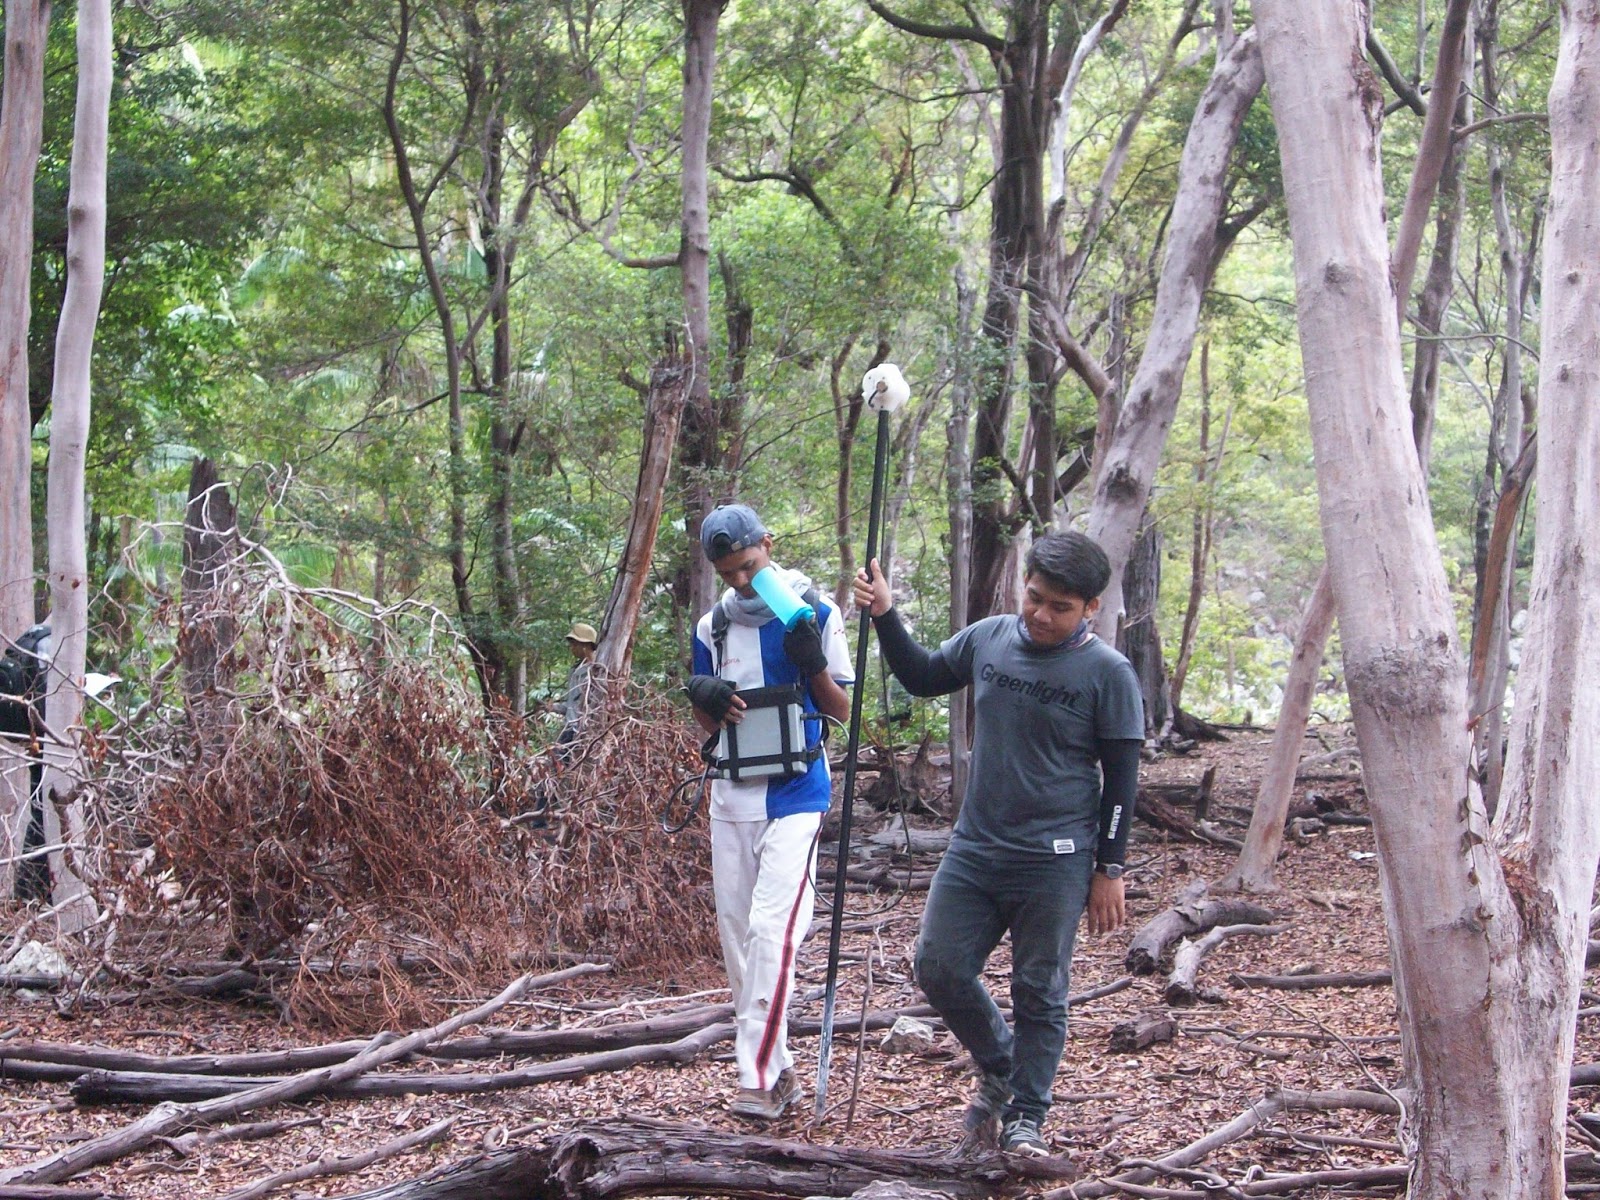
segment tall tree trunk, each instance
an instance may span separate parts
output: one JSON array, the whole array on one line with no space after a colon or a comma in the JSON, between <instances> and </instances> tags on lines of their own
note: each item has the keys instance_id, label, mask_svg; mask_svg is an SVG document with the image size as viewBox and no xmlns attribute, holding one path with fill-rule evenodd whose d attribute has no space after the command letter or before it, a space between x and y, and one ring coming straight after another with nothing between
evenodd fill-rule
<instances>
[{"instance_id":1,"label":"tall tree trunk","mask_svg":"<svg viewBox=\"0 0 1600 1200\"><path fill-rule=\"evenodd\" d=\"M1440 176L1434 244L1426 279L1418 301L1415 322L1419 337L1414 354L1411 395L1414 440L1426 475L1431 461L1431 448L1440 366L1444 357L1444 344L1441 337L1452 294L1465 198L1465 173L1462 168L1462 154L1453 142ZM1457 101L1457 121L1465 123L1470 112L1470 95L1464 89ZM1405 261L1397 251L1396 270Z\"/></svg>"},{"instance_id":2,"label":"tall tree trunk","mask_svg":"<svg viewBox=\"0 0 1600 1200\"><path fill-rule=\"evenodd\" d=\"M34 622L34 568L31 497L32 450L28 378L28 336L31 314L34 182L41 143L43 112L43 58L52 5L46 0L13 0L5 6L5 57L0 107L0 638L14 639Z\"/></svg>"},{"instance_id":3,"label":"tall tree trunk","mask_svg":"<svg viewBox=\"0 0 1600 1200\"><path fill-rule=\"evenodd\" d=\"M1514 961L1501 964L1503 985L1479 991L1500 1000L1492 1013L1512 1067L1503 1083L1514 1099L1504 1132L1488 1149L1504 1167L1502 1196L1561 1196L1563 1189L1562 1137L1567 1113L1567 1088L1591 899L1600 847L1600 817L1593 800L1600 783L1600 758L1592 732L1600 721L1600 624L1594 620L1594 597L1600 593L1600 560L1589 547L1600 519L1600 406L1600 230L1592 211L1600 187L1596 132L1600 127L1600 0L1567 0L1561 6L1560 53L1550 92L1551 186L1542 278L1542 334L1537 443L1539 479L1527 639L1519 673L1504 792L1492 842L1504 858L1515 905L1492 910L1496 922L1521 927ZM1482 1124L1467 1135L1465 1121L1442 1132L1484 1140ZM1423 1177L1452 1184L1455 1174L1429 1169ZM1488 1195L1480 1183L1463 1195Z\"/></svg>"},{"instance_id":4,"label":"tall tree trunk","mask_svg":"<svg viewBox=\"0 0 1600 1200\"><path fill-rule=\"evenodd\" d=\"M951 367L952 378L950 415L946 425L946 491L949 534L950 586L949 633L954 634L968 623L972 541L972 510L971 427L974 344L972 322L976 296L959 264L955 270L956 324ZM959 808L970 776L972 715L966 689L961 689L950 702L951 812Z\"/></svg>"},{"instance_id":5,"label":"tall tree trunk","mask_svg":"<svg viewBox=\"0 0 1600 1200\"><path fill-rule=\"evenodd\" d=\"M1457 110L1457 100L1469 63L1466 53L1472 0L1449 0L1442 27L1428 110L1418 155L1410 180L1408 194L1395 243L1395 291L1403 312L1419 252L1427 214L1435 193L1455 156L1453 126Z\"/></svg>"},{"instance_id":6,"label":"tall tree trunk","mask_svg":"<svg viewBox=\"0 0 1600 1200\"><path fill-rule=\"evenodd\" d=\"M225 748L237 717L237 702L230 697L234 674L232 652L238 634L227 584L237 547L237 511L212 459L201 457L192 462L185 515L179 644L185 711L200 762L217 760Z\"/></svg>"},{"instance_id":7,"label":"tall tree trunk","mask_svg":"<svg viewBox=\"0 0 1600 1200\"><path fill-rule=\"evenodd\" d=\"M1474 760L1481 764L1485 805L1494 813L1502 786L1505 744L1505 696L1510 667L1510 640L1517 555L1506 518L1514 519L1533 464L1525 443L1529 416L1524 410L1523 327L1541 221L1537 210L1524 248L1513 223L1504 164L1499 146L1491 139L1486 146L1491 201L1503 279L1505 322L1501 379L1494 403L1485 473L1479 496L1478 572L1474 602L1474 654L1470 703L1474 716ZM1500 99L1498 59L1498 4L1489 4L1478 32L1485 104L1494 110ZM1489 538L1499 536L1501 545L1491 548Z\"/></svg>"},{"instance_id":8,"label":"tall tree trunk","mask_svg":"<svg viewBox=\"0 0 1600 1200\"><path fill-rule=\"evenodd\" d=\"M1210 340L1202 344L1200 363L1200 434L1195 476L1197 491L1191 530L1190 583L1180 635L1179 646L1169 685L1170 701L1174 713L1181 710L1181 699L1196 639L1207 568L1210 559L1214 527L1216 476L1220 471L1231 426L1233 404L1229 404L1213 451L1210 438L1211 392L1209 361Z\"/></svg>"},{"instance_id":9,"label":"tall tree trunk","mask_svg":"<svg viewBox=\"0 0 1600 1200\"><path fill-rule=\"evenodd\" d=\"M722 491L719 422L713 406L710 372L710 258L708 160L718 25L724 0L682 0L685 34L682 104L680 267L690 370L679 459L686 515L691 615L706 611L717 597L717 577L699 549L699 525Z\"/></svg>"},{"instance_id":10,"label":"tall tree trunk","mask_svg":"<svg viewBox=\"0 0 1600 1200\"><path fill-rule=\"evenodd\" d=\"M1460 154L1453 137L1445 137L1441 149L1431 116L1424 151L1414 167L1392 265L1403 320L1404 281L1412 277L1421 239L1409 236L1406 229L1418 227L1433 198L1428 181L1440 189L1434 249L1416 321L1422 336L1415 350L1410 395L1413 441L1424 478L1428 474L1442 344L1436 335L1440 332L1452 291L1464 188ZM1218 886L1220 890L1267 892L1275 889L1275 864L1281 848L1297 768L1334 615L1332 584L1326 561L1316 582L1297 633L1266 768L1259 783L1249 831L1235 867ZM1457 14L1452 7L1435 66L1433 96L1457 95L1454 111L1464 121L1470 96L1461 86L1465 30L1449 28Z\"/></svg>"},{"instance_id":11,"label":"tall tree trunk","mask_svg":"<svg viewBox=\"0 0 1600 1200\"><path fill-rule=\"evenodd\" d=\"M1254 0L1279 135L1295 260L1300 328L1328 558L1343 637L1345 665L1376 836L1417 1144L1410 1193L1419 1200L1516 1200L1562 1194L1562 1132L1579 971L1600 828L1585 802L1598 780L1589 739L1571 735L1600 714L1588 673L1600 665L1599 630L1579 616L1583 589L1596 587L1596 567L1583 561L1576 532L1598 516L1600 438L1591 401L1600 351L1594 265L1600 249L1587 209L1600 182L1592 133L1600 122L1599 64L1600 42L1600 0L1564 5L1562 56L1551 98L1556 147L1553 202L1563 228L1546 264L1546 384L1559 417L1540 430L1571 460L1542 497L1556 499L1555 535L1539 542L1546 571L1540 613L1559 632L1530 685L1551 690L1517 709L1527 800L1490 847L1485 814L1466 786L1466 684L1450 598L1411 434L1382 211L1384 197L1377 143L1384 93L1361 58L1363 9L1344 0Z\"/></svg>"},{"instance_id":12,"label":"tall tree trunk","mask_svg":"<svg viewBox=\"0 0 1600 1200\"><path fill-rule=\"evenodd\" d=\"M1122 576L1178 404L1198 322L1200 305L1214 271L1227 165L1246 113L1262 87L1263 73L1253 31L1246 31L1217 62L1192 121L1180 163L1178 184L1149 335L1101 462L1096 464L1096 485L1086 531L1102 545L1114 569L1095 623L1102 638L1114 638L1123 609Z\"/></svg>"},{"instance_id":13,"label":"tall tree trunk","mask_svg":"<svg viewBox=\"0 0 1600 1200\"><path fill-rule=\"evenodd\" d=\"M1129 556L1126 569L1127 618L1120 631L1119 648L1129 660L1139 681L1144 703L1146 737L1159 737L1165 733L1173 717L1157 619L1162 539L1159 529L1147 514L1140 533Z\"/></svg>"},{"instance_id":14,"label":"tall tree trunk","mask_svg":"<svg viewBox=\"0 0 1600 1200\"><path fill-rule=\"evenodd\" d=\"M605 611L592 676L604 686L588 688L586 696L591 705L612 694L630 672L633 647L665 503L666 487L693 368L687 357L677 354L670 346L653 368L647 393L639 475L629 521L627 541Z\"/></svg>"},{"instance_id":15,"label":"tall tree trunk","mask_svg":"<svg viewBox=\"0 0 1600 1200\"><path fill-rule=\"evenodd\" d=\"M457 611L465 629L480 690L486 708L495 705L496 682L503 674L490 641L482 635L470 588L470 569L468 556L466 436L462 384L462 348L452 304L446 289L427 222L427 206L433 189L419 187L412 165L408 143L400 121L398 97L399 79L408 61L416 9L412 0L400 0L397 11L397 36L388 67L381 112L390 141L397 179L412 227L412 234L439 324L445 362L448 446L449 539L448 556ZM482 89L481 66L468 86Z\"/></svg>"},{"instance_id":16,"label":"tall tree trunk","mask_svg":"<svg viewBox=\"0 0 1600 1200\"><path fill-rule=\"evenodd\" d=\"M1273 738L1258 786L1252 817L1243 847L1232 871L1218 884L1218 890L1263 893L1276 890L1275 865L1280 851L1296 774L1329 636L1334 622L1334 603L1331 577L1326 563L1318 576L1297 631Z\"/></svg>"},{"instance_id":17,"label":"tall tree trunk","mask_svg":"<svg viewBox=\"0 0 1600 1200\"><path fill-rule=\"evenodd\" d=\"M489 452L490 488L488 505L497 627L490 636L502 671L497 683L498 698L511 712L522 712L526 706L527 663L522 648L525 614L515 538L515 464L524 424L516 419L513 404L513 359L510 295L515 226L507 224L504 213L506 128L498 112L489 118L485 139L488 150L482 196L485 268L491 282L489 317L491 331Z\"/></svg>"},{"instance_id":18,"label":"tall tree trunk","mask_svg":"<svg viewBox=\"0 0 1600 1200\"><path fill-rule=\"evenodd\" d=\"M107 144L112 77L111 0L79 0L76 11L78 76L68 203L67 279L55 346L47 501L48 580L54 653L46 700L46 723L68 746L50 745L44 782L47 844L61 841L50 825L64 804L70 842L80 845L86 827L76 795L81 763L78 744L83 722L89 599L86 536L85 473L91 402L91 366L105 271ZM57 905L84 893L84 886L64 860L52 870L55 886L52 898Z\"/></svg>"},{"instance_id":19,"label":"tall tree trunk","mask_svg":"<svg viewBox=\"0 0 1600 1200\"><path fill-rule=\"evenodd\" d=\"M1041 0L1021 0L1010 7L1006 42L996 55L1001 81L1001 159L992 188L988 291L980 324L980 336L986 347L977 374L977 408L973 425L972 465L972 561L965 624L987 616L1006 570L1011 543L1022 521L1013 516L1005 464L1009 462L1015 367L1015 348L1021 317L1021 298L1030 281L1030 260L1041 251L1044 219L1042 161L1052 96L1042 88L1051 30Z\"/></svg>"}]
</instances>

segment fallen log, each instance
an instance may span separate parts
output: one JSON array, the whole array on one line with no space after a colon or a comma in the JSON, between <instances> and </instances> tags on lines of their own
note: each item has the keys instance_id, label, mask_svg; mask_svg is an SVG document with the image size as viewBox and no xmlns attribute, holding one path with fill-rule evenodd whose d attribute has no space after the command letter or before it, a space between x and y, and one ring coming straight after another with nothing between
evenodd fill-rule
<instances>
[{"instance_id":1,"label":"fallen log","mask_svg":"<svg viewBox=\"0 0 1600 1200\"><path fill-rule=\"evenodd\" d=\"M285 1185L332 1174L351 1174L417 1147L431 1144L447 1136L458 1118L450 1117L419 1130L413 1131L365 1151L350 1155L328 1156L263 1178L243 1188L228 1193L221 1200L256 1200Z\"/></svg>"},{"instance_id":2,"label":"fallen log","mask_svg":"<svg viewBox=\"0 0 1600 1200\"><path fill-rule=\"evenodd\" d=\"M1198 939L1185 939L1174 953L1173 968L1164 992L1166 1002L1173 1007L1192 1007L1199 997L1197 982L1198 971L1205 956L1227 939L1242 935L1268 936L1283 932L1288 926L1242 924L1215 927Z\"/></svg>"},{"instance_id":3,"label":"fallen log","mask_svg":"<svg viewBox=\"0 0 1600 1200\"><path fill-rule=\"evenodd\" d=\"M212 1055L196 1054L163 1056L66 1043L30 1042L0 1043L0 1078L69 1080L86 1070L195 1075L268 1075L311 1069L346 1061L371 1044L366 1040L350 1040L285 1050ZM590 1028L542 1030L497 1030L481 1035L451 1040L429 1049L429 1058L465 1060L504 1056L590 1053L676 1039L711 1024L732 1018L732 1004L698 1006L644 1020ZM55 1073L28 1074L16 1069L18 1063L62 1064Z\"/></svg>"},{"instance_id":4,"label":"fallen log","mask_svg":"<svg viewBox=\"0 0 1600 1200\"><path fill-rule=\"evenodd\" d=\"M523 975L492 1000L434 1026L382 1045L377 1044L346 1062L250 1088L244 1092L185 1106L162 1106L129 1125L35 1161L0 1172L0 1184L55 1183L144 1148L157 1139L192 1127L230 1120L256 1108L310 1094L357 1077L386 1062L392 1061L440 1040L468 1025L477 1024L543 982L538 977Z\"/></svg>"},{"instance_id":5,"label":"fallen log","mask_svg":"<svg viewBox=\"0 0 1600 1200\"><path fill-rule=\"evenodd\" d=\"M1393 1096L1376 1092L1357 1090L1339 1090L1320 1092L1282 1090L1270 1092L1252 1104L1231 1121L1173 1152L1156 1159L1150 1164L1101 1180L1082 1181L1068 1188L1043 1192L1044 1200L1097 1200L1101 1197L1128 1194L1129 1188L1145 1184L1171 1169L1190 1167L1220 1147L1242 1138L1281 1112L1305 1110L1324 1111L1351 1108L1391 1115L1400 1115L1400 1105Z\"/></svg>"},{"instance_id":6,"label":"fallen log","mask_svg":"<svg viewBox=\"0 0 1600 1200\"><path fill-rule=\"evenodd\" d=\"M1241 840L1221 832L1207 820L1191 818L1145 789L1140 789L1135 809L1136 818L1157 829L1199 843L1208 843L1239 851L1244 847Z\"/></svg>"},{"instance_id":7,"label":"fallen log","mask_svg":"<svg viewBox=\"0 0 1600 1200\"><path fill-rule=\"evenodd\" d=\"M1392 973L1387 971L1375 972L1339 972L1298 975L1263 975L1235 973L1228 976L1228 982L1235 987L1258 987L1288 990L1313 990L1330 987L1363 987L1388 986L1392 984Z\"/></svg>"},{"instance_id":8,"label":"fallen log","mask_svg":"<svg viewBox=\"0 0 1600 1200\"><path fill-rule=\"evenodd\" d=\"M687 1064L696 1060L712 1046L734 1037L734 1023L716 1023L671 1043L646 1045L588 1055L579 1055L509 1071L492 1073L364 1074L331 1081L310 1091L335 1098L474 1093L507 1090L573 1079L655 1063ZM80 1105L190 1103L246 1093L263 1085L263 1078L98 1071L86 1071L71 1083L72 1096ZM295 1077L272 1081L280 1085Z\"/></svg>"},{"instance_id":9,"label":"fallen log","mask_svg":"<svg viewBox=\"0 0 1600 1200\"><path fill-rule=\"evenodd\" d=\"M1216 926L1234 924L1265 925L1273 923L1275 915L1263 906L1239 897L1207 897L1205 881L1195 881L1182 892L1174 906L1159 913L1132 938L1125 960L1125 967L1135 975L1154 974L1168 950L1184 937L1204 932Z\"/></svg>"},{"instance_id":10,"label":"fallen log","mask_svg":"<svg viewBox=\"0 0 1600 1200\"><path fill-rule=\"evenodd\" d=\"M1115 1053L1133 1053L1154 1044L1171 1041L1177 1033L1178 1024L1171 1014L1163 1011L1148 1011L1113 1027L1109 1040L1109 1049Z\"/></svg>"},{"instance_id":11,"label":"fallen log","mask_svg":"<svg viewBox=\"0 0 1600 1200\"><path fill-rule=\"evenodd\" d=\"M607 1200L614 1197L661 1195L789 1197L848 1196L876 1180L901 1180L957 1198L986 1197L1014 1186L1018 1178L1037 1181L1070 1180L1076 1173L1065 1159L1021 1159L992 1154L961 1158L941 1151L856 1149L733 1134L667 1122L638 1120L601 1124L560 1136L536 1147L520 1147L476 1156L444 1167L421 1177L349 1196L344 1200Z\"/></svg>"},{"instance_id":12,"label":"fallen log","mask_svg":"<svg viewBox=\"0 0 1600 1200\"><path fill-rule=\"evenodd\" d=\"M99 1189L70 1186L36 1185L38 1186L0 1186L0 1200L119 1200L120 1194L108 1192Z\"/></svg>"},{"instance_id":13,"label":"fallen log","mask_svg":"<svg viewBox=\"0 0 1600 1200\"><path fill-rule=\"evenodd\" d=\"M709 1023L672 1042L635 1045L603 1052L572 1056L505 1072L483 1073L442 1072L371 1075L337 1081L316 1089L317 1093L343 1098L424 1094L461 1094L507 1090L575 1079L652 1063L690 1064L712 1047L735 1036L732 1020ZM282 1078L97 1070L18 1063L18 1071L41 1067L78 1072L71 1081L72 1094L79 1105L187 1103L235 1095L263 1085L286 1082ZM916 1005L894 1010L870 1010L865 1017L848 1013L836 1017L836 1028L874 1031L891 1027L899 1016L937 1016L930 1005ZM1129 988L1132 978L1126 976L1067 999L1071 1007ZM789 1022L789 1035L795 1039L819 1035L821 1023L817 1017L794 1017Z\"/></svg>"}]
</instances>

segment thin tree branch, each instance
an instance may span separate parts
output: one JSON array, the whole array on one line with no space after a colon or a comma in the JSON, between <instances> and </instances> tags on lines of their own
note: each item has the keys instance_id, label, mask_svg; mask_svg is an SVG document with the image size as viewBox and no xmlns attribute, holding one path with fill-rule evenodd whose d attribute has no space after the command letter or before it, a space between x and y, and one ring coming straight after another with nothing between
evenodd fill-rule
<instances>
[{"instance_id":1,"label":"thin tree branch","mask_svg":"<svg viewBox=\"0 0 1600 1200\"><path fill-rule=\"evenodd\" d=\"M883 20L901 30L919 36L943 40L972 42L983 46L995 55L1004 54L1007 44L1004 39L990 33L979 25L963 26L945 25L913 20L892 12L876 0L867 0L868 7Z\"/></svg>"},{"instance_id":2,"label":"thin tree branch","mask_svg":"<svg viewBox=\"0 0 1600 1200\"><path fill-rule=\"evenodd\" d=\"M1530 111L1504 114L1486 117L1479 120L1456 128L1452 135L1457 141L1489 127L1504 124L1534 122L1543 124L1548 122L1548 113Z\"/></svg>"},{"instance_id":3,"label":"thin tree branch","mask_svg":"<svg viewBox=\"0 0 1600 1200\"><path fill-rule=\"evenodd\" d=\"M1418 90L1404 76L1401 70L1375 32L1369 32L1366 44L1369 53L1385 79L1401 100L1418 115L1426 118L1428 106Z\"/></svg>"}]
</instances>

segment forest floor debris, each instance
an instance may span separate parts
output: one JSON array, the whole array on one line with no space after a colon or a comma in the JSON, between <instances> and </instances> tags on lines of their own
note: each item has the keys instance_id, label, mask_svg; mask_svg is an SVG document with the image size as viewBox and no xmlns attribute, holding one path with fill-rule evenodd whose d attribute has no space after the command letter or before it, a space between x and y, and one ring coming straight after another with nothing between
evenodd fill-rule
<instances>
[{"instance_id":1,"label":"forest floor debris","mask_svg":"<svg viewBox=\"0 0 1600 1200\"><path fill-rule=\"evenodd\" d=\"M1128 980L1123 963L1133 931L1175 902L1188 884L1225 875L1234 856L1220 847L1181 842L1143 826L1130 853L1130 924L1116 935L1079 937L1073 982L1076 1004L1047 1136L1080 1175L1076 1194L1204 1195L1224 1181L1246 1195L1333 1196L1354 1179L1378 1194L1397 1192L1398 1122L1388 1112L1332 1105L1327 1096L1380 1097L1400 1083L1393 991L1381 985L1286 991L1252 982L1336 975L1366 983L1389 967L1370 828L1329 824L1322 833L1288 847L1279 865L1280 893L1263 899L1287 930L1269 938L1240 937L1218 942L1199 967L1200 1003L1174 1012L1176 1036L1127 1055L1110 1051L1113 1029L1163 1005L1161 973ZM277 1197L356 1195L486 1153L550 1143L576 1131L635 1117L704 1128L732 1139L752 1132L725 1111L735 1089L730 1044L715 1042L688 1062L651 1064L484 1094L407 1094L357 1099L305 1097L257 1112L251 1125L172 1134L67 1182L68 1188L140 1199L222 1196L278 1176ZM841 1019L835 1037L833 1105L814 1129L809 1106L761 1134L818 1145L926 1152L948 1150L958 1139L968 1083L966 1057L937 1023L934 1045L919 1054L886 1054L875 1031L860 1046L855 1020ZM89 999L63 1014L48 994L30 999L0 990L0 1072L7 1042L83 1043L146 1056L245 1054L309 1045L319 1039L236 1002L180 998L103 1006ZM582 975L506 1004L491 1027L466 1031L476 1053L524 1048L535 1031L567 1029L575 1036L651 1020L676 1030L683 1021L715 1023L725 1000L720 964L710 960L667 986L626 973ZM910 956L924 893L849 893L839 1010L858 1011L869 958L874 1011L914 1011L923 1001L911 981ZM133 1124L150 1111L141 1106L79 1108L69 1102L68 1083L7 1081L0 1099L0 1171L21 1167ZM1268 735L1238 732L1232 740L1145 767L1154 782L1190 783L1215 764L1213 813L1249 807ZM803 949L792 1041L803 1080L813 1078L827 933L820 926ZM485 1070L442 1055L396 1064L407 1074ZM1350 812L1363 811L1359 779L1315 788ZM1579 1021L1578 1061L1600 1060L1593 1013ZM347 1166L370 1156L358 1172L337 1179L297 1169L319 1162ZM1003 999L1008 965L1003 952L990 964L989 983ZM1572 1112L1584 1116L1596 1097L1587 1085L1574 1085ZM858 1054L862 1074L852 1126L844 1126ZM541 1060L507 1056L488 1069L522 1071ZM1024 1194L1045 1194L1061 1184L1016 1180ZM461 996L451 1009L465 1012L485 998Z\"/></svg>"}]
</instances>

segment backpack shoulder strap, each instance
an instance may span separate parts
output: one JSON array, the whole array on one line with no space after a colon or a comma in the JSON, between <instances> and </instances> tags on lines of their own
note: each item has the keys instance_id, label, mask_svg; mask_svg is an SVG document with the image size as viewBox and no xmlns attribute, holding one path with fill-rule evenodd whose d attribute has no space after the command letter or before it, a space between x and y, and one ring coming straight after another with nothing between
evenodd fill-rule
<instances>
[{"instance_id":1,"label":"backpack shoulder strap","mask_svg":"<svg viewBox=\"0 0 1600 1200\"><path fill-rule=\"evenodd\" d=\"M710 621L713 651L713 664L714 674L720 675L725 653L727 633L730 622L722 603L718 601L711 610Z\"/></svg>"}]
</instances>

